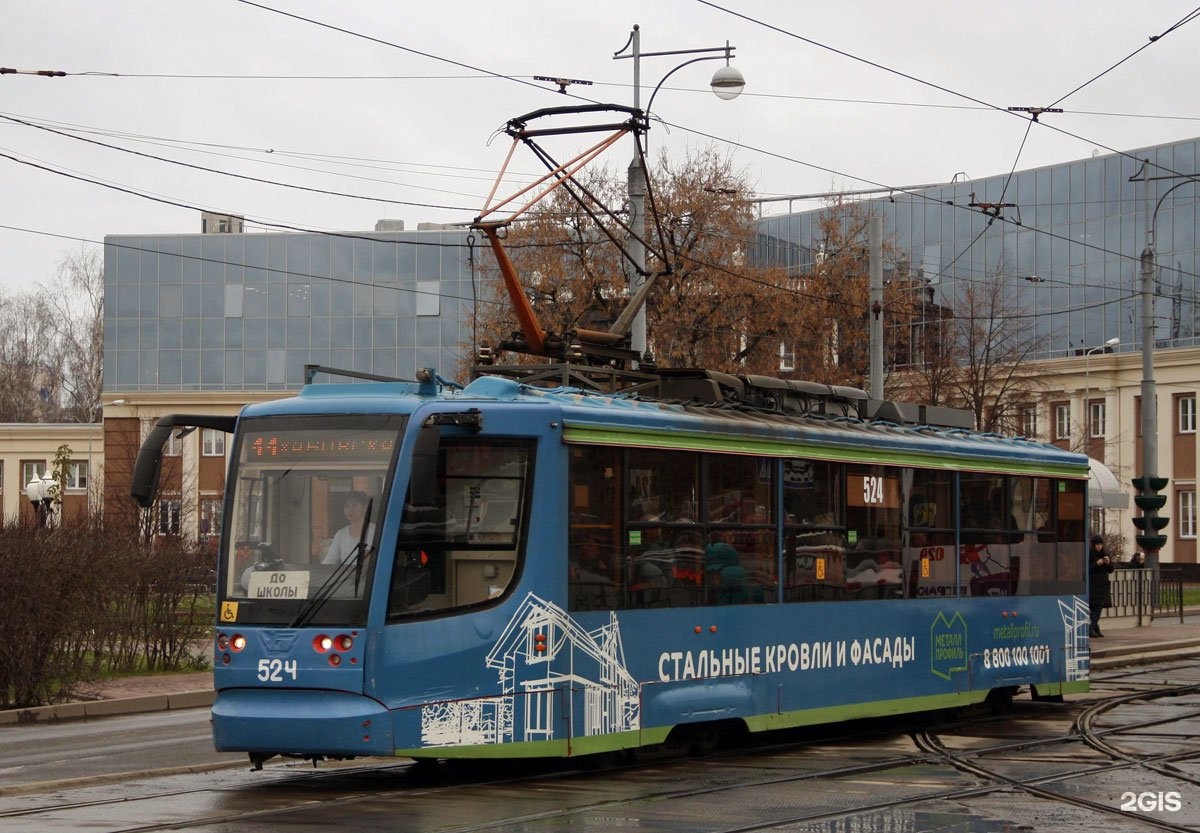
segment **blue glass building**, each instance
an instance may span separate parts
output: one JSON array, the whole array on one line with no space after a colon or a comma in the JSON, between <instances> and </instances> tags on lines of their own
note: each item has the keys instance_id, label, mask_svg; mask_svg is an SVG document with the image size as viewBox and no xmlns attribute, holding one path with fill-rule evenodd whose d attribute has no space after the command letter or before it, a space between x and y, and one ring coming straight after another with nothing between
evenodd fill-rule
<instances>
[{"instance_id":1,"label":"blue glass building","mask_svg":"<svg viewBox=\"0 0 1200 833\"><path fill-rule=\"evenodd\" d=\"M1195 346L1200 342L1197 300L1199 267L1197 245L1197 165L1200 161L1200 138L1116 154L1110 154L1016 173L951 183L914 192L897 192L868 201L872 211L882 213L885 236L895 241L898 262L934 286L936 303L949 305L963 281L999 278L1012 285L1016 305L1031 316L1030 334L1038 339L1038 358L1071 355L1117 336L1122 351L1138 350L1141 342L1139 257L1145 245L1147 220L1140 160L1149 159L1149 215L1156 217L1157 288L1155 306L1157 347ZM822 246L818 209L763 218L759 223L758 262L785 266L800 275L810 271Z\"/></svg>"},{"instance_id":2,"label":"blue glass building","mask_svg":"<svg viewBox=\"0 0 1200 833\"><path fill-rule=\"evenodd\" d=\"M333 234L302 233L109 236L105 238L104 388L107 394L184 391L283 391L301 387L304 364L317 364L410 379L418 366L435 367L451 375L459 362L474 296L466 230L454 229Z\"/></svg>"}]
</instances>

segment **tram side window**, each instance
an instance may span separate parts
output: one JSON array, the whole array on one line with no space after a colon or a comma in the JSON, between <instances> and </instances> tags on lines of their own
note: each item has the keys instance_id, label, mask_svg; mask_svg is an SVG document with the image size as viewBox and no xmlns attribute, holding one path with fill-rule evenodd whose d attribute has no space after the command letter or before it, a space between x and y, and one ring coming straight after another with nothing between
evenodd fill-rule
<instances>
[{"instance_id":1,"label":"tram side window","mask_svg":"<svg viewBox=\"0 0 1200 833\"><path fill-rule=\"evenodd\" d=\"M778 555L774 496L772 485L775 461L767 458L727 455L708 455L705 479L707 502L708 533L704 551L704 575L705 597L708 604L739 604L773 602L777 599L778 576Z\"/></svg>"},{"instance_id":2,"label":"tram side window","mask_svg":"<svg viewBox=\"0 0 1200 833\"><path fill-rule=\"evenodd\" d=\"M1012 545L1021 539L1012 511L1011 495L1004 475L985 473L965 472L960 476L961 542L960 560L962 576L972 596L1012 596L1019 581L1020 560L1014 557Z\"/></svg>"},{"instance_id":3,"label":"tram side window","mask_svg":"<svg viewBox=\"0 0 1200 833\"><path fill-rule=\"evenodd\" d=\"M622 492L621 450L599 446L572 446L569 451L569 493L570 520L568 542L570 557L568 576L568 608L573 611L616 609L621 607L624 594L619 510Z\"/></svg>"},{"instance_id":4,"label":"tram side window","mask_svg":"<svg viewBox=\"0 0 1200 833\"><path fill-rule=\"evenodd\" d=\"M1020 576L1019 593L1023 595L1038 595L1057 594L1059 589L1056 536L1053 524L1053 488L1055 481L1045 478L1019 478L1014 491L1014 512L1019 522L1025 524L1027 531L1023 541L1022 566Z\"/></svg>"},{"instance_id":5,"label":"tram side window","mask_svg":"<svg viewBox=\"0 0 1200 833\"><path fill-rule=\"evenodd\" d=\"M1055 503L1056 550L1058 593L1082 594L1085 590L1084 576L1085 548L1085 516L1084 512L1086 481L1052 480Z\"/></svg>"},{"instance_id":6,"label":"tram side window","mask_svg":"<svg viewBox=\"0 0 1200 833\"><path fill-rule=\"evenodd\" d=\"M633 449L627 452L626 547L623 579L625 592L622 606L634 608L691 606L704 604L703 570L705 541L701 515L699 474L701 455L693 452Z\"/></svg>"},{"instance_id":7,"label":"tram side window","mask_svg":"<svg viewBox=\"0 0 1200 833\"><path fill-rule=\"evenodd\" d=\"M474 605L502 595L517 572L518 545L523 541L528 520L532 443L483 438L450 438L443 441L439 450L433 506L411 506L411 495L425 490L410 488L393 571L389 604L390 618Z\"/></svg>"},{"instance_id":8,"label":"tram side window","mask_svg":"<svg viewBox=\"0 0 1200 833\"><path fill-rule=\"evenodd\" d=\"M846 467L846 525L849 550L846 557L845 586L847 599L897 598L904 595L901 559L901 470L893 467L855 464Z\"/></svg>"},{"instance_id":9,"label":"tram side window","mask_svg":"<svg viewBox=\"0 0 1200 833\"><path fill-rule=\"evenodd\" d=\"M841 466L822 461L788 459L784 461L782 485L785 518L784 543L784 601L816 601L843 598L845 587L846 531L842 514L841 483Z\"/></svg>"},{"instance_id":10,"label":"tram side window","mask_svg":"<svg viewBox=\"0 0 1200 833\"><path fill-rule=\"evenodd\" d=\"M912 469L911 481L905 492L903 570L907 597L952 597L958 594L957 586L958 576L954 528L955 524L952 474L938 470Z\"/></svg>"}]
</instances>

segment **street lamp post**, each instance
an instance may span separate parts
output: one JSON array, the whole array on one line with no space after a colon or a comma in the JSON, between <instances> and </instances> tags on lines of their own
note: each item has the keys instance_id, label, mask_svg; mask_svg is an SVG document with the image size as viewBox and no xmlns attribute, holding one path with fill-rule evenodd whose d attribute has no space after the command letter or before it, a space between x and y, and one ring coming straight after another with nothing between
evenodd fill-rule
<instances>
[{"instance_id":1,"label":"street lamp post","mask_svg":"<svg viewBox=\"0 0 1200 833\"><path fill-rule=\"evenodd\" d=\"M1083 405L1083 418L1084 448L1090 453L1090 441L1092 436L1091 425L1092 425L1090 395L1090 356L1097 352L1106 352L1120 344L1120 337L1112 337L1100 345L1085 350L1085 383Z\"/></svg>"},{"instance_id":2,"label":"street lamp post","mask_svg":"<svg viewBox=\"0 0 1200 833\"><path fill-rule=\"evenodd\" d=\"M642 52L640 46L640 26L635 24L626 44L613 55L614 60L633 59L633 105L635 109L641 109L641 58L646 57L689 55L700 55L676 66L662 77L651 93L645 112L649 116L654 98L664 82L679 69L700 61L724 59L726 63L714 73L709 85L716 96L724 101L736 98L744 89L745 81L741 73L729 64L735 48L726 43L724 47ZM634 267L630 288L630 298L637 298L646 280L645 221L646 172L636 146L628 171L629 224L633 232L629 247L629 255ZM640 359L647 349L647 330L644 303L637 312L631 325L630 346Z\"/></svg>"}]
</instances>

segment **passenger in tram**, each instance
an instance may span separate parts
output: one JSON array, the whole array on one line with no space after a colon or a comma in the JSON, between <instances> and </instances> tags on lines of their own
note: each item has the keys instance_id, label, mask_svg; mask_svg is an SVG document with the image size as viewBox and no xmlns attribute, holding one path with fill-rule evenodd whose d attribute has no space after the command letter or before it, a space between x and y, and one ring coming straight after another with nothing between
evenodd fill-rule
<instances>
[{"instance_id":1,"label":"passenger in tram","mask_svg":"<svg viewBox=\"0 0 1200 833\"><path fill-rule=\"evenodd\" d=\"M763 588L752 581L747 570L741 563L741 556L733 544L736 534L732 529L714 533L712 541L705 548L705 558L709 603L723 605L761 602L765 600Z\"/></svg>"},{"instance_id":2,"label":"passenger in tram","mask_svg":"<svg viewBox=\"0 0 1200 833\"><path fill-rule=\"evenodd\" d=\"M618 600L612 570L602 544L594 538L588 538L581 543L576 556L570 566L570 580L575 589L575 609L605 609L615 607Z\"/></svg>"}]
</instances>

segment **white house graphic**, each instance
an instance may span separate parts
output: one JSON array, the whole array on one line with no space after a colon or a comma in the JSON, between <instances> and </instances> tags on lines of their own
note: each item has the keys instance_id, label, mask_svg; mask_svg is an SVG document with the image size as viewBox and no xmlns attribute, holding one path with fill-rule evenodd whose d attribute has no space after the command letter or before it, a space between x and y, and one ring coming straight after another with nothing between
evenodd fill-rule
<instances>
[{"instance_id":1,"label":"white house graphic","mask_svg":"<svg viewBox=\"0 0 1200 833\"><path fill-rule=\"evenodd\" d=\"M1058 604L1064 625L1065 671L1067 682L1088 679L1090 667L1090 644L1088 640L1088 631L1090 624L1090 611L1086 599L1074 596L1070 603L1059 600Z\"/></svg>"},{"instance_id":2,"label":"white house graphic","mask_svg":"<svg viewBox=\"0 0 1200 833\"><path fill-rule=\"evenodd\" d=\"M500 696L434 704L422 708L422 742L427 746L442 746L554 740L557 727L575 737L635 730L640 726L638 686L625 667L618 621L614 611L608 624L589 632L583 629L562 609L531 594L525 598L487 656L486 665L498 672Z\"/></svg>"}]
</instances>

